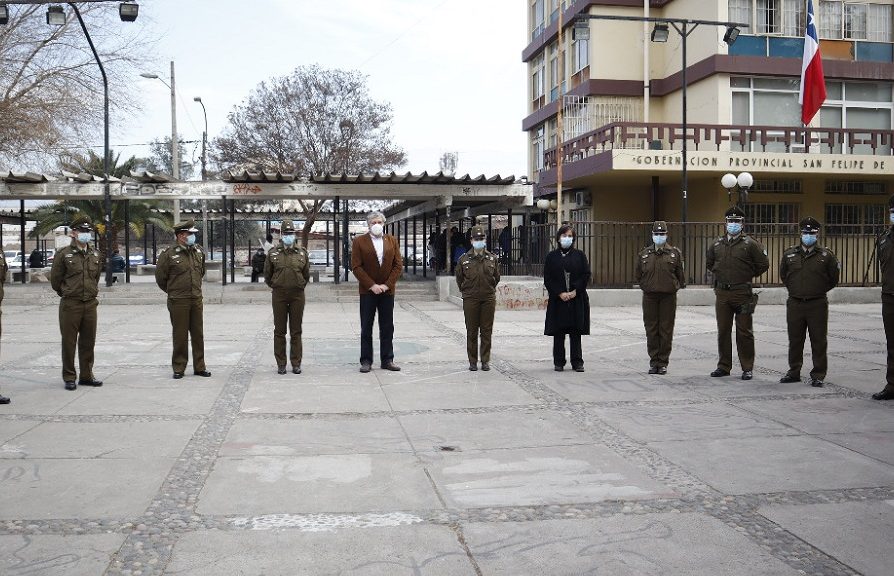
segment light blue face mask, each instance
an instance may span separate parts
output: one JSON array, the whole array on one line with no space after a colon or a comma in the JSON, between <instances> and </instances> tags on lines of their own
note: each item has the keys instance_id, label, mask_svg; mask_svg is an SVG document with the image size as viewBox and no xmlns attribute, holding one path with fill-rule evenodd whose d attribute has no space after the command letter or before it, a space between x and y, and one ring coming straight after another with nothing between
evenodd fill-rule
<instances>
[{"instance_id":1,"label":"light blue face mask","mask_svg":"<svg viewBox=\"0 0 894 576\"><path fill-rule=\"evenodd\" d=\"M740 234L742 230L742 224L737 222L727 222L726 227L727 233L733 236Z\"/></svg>"},{"instance_id":2,"label":"light blue face mask","mask_svg":"<svg viewBox=\"0 0 894 576\"><path fill-rule=\"evenodd\" d=\"M889 219L892 224L894 224L894 212L889 212Z\"/></svg>"},{"instance_id":3,"label":"light blue face mask","mask_svg":"<svg viewBox=\"0 0 894 576\"><path fill-rule=\"evenodd\" d=\"M817 240L817 235L813 234L801 233L801 241L804 246L810 247L816 244Z\"/></svg>"},{"instance_id":4,"label":"light blue face mask","mask_svg":"<svg viewBox=\"0 0 894 576\"><path fill-rule=\"evenodd\" d=\"M92 234L88 232L81 232L83 233L78 233L78 234L77 238L78 242L85 244L89 243L92 237Z\"/></svg>"},{"instance_id":5,"label":"light blue face mask","mask_svg":"<svg viewBox=\"0 0 894 576\"><path fill-rule=\"evenodd\" d=\"M196 238L195 234L191 234L186 237L186 243L189 247L190 246L194 245L196 242Z\"/></svg>"},{"instance_id":6,"label":"light blue face mask","mask_svg":"<svg viewBox=\"0 0 894 576\"><path fill-rule=\"evenodd\" d=\"M662 246L666 243L667 237L666 235L662 235L654 234L656 235L652 235L652 237L653 241L656 246Z\"/></svg>"},{"instance_id":7,"label":"light blue face mask","mask_svg":"<svg viewBox=\"0 0 894 576\"><path fill-rule=\"evenodd\" d=\"M481 250L485 248L486 244L486 241L482 240L474 240L476 241L472 241L472 245L473 249L477 250Z\"/></svg>"},{"instance_id":8,"label":"light blue face mask","mask_svg":"<svg viewBox=\"0 0 894 576\"><path fill-rule=\"evenodd\" d=\"M295 241L295 236L291 234L287 234L289 235L283 235L282 237L282 241L284 245L289 246L293 245Z\"/></svg>"},{"instance_id":9,"label":"light blue face mask","mask_svg":"<svg viewBox=\"0 0 894 576\"><path fill-rule=\"evenodd\" d=\"M567 249L571 247L574 241L573 237L563 236L559 239L560 246L564 249Z\"/></svg>"}]
</instances>

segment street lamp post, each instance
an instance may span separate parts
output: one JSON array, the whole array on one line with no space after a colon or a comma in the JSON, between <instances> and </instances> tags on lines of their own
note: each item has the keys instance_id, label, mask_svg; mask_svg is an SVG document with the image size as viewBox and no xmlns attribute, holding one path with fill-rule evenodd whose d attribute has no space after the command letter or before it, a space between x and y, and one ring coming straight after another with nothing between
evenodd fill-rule
<instances>
[{"instance_id":1,"label":"street lamp post","mask_svg":"<svg viewBox=\"0 0 894 576\"><path fill-rule=\"evenodd\" d=\"M172 176L175 181L179 181L180 177L179 140L177 135L176 112L175 69L174 60L170 61L170 84L156 74L152 73L141 73L140 76L150 79L157 79L170 89L171 105L171 148ZM180 199L173 199L173 215L175 224L180 223Z\"/></svg>"},{"instance_id":2,"label":"street lamp post","mask_svg":"<svg viewBox=\"0 0 894 576\"><path fill-rule=\"evenodd\" d=\"M207 179L206 162L207 139L208 129L207 112L205 106L201 97L194 97L194 101L199 103L202 106L204 119L204 129L202 137L201 168L201 178L203 182ZM207 200L203 199L201 204L202 208L203 230L203 243L208 247L211 242L208 232Z\"/></svg>"},{"instance_id":3,"label":"street lamp post","mask_svg":"<svg viewBox=\"0 0 894 576\"><path fill-rule=\"evenodd\" d=\"M738 196L736 205L744 210L746 204L748 199L748 194L749 190L753 185L754 180L752 175L748 172L743 172L737 176L731 173L727 173L722 177L721 182L722 186L727 189L728 195L730 198L734 188L738 188Z\"/></svg>"}]
</instances>

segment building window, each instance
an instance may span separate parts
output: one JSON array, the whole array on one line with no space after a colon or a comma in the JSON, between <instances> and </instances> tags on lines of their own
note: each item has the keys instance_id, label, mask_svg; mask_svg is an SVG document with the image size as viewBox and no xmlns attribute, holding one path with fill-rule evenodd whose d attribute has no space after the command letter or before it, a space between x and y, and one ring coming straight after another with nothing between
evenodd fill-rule
<instances>
[{"instance_id":1,"label":"building window","mask_svg":"<svg viewBox=\"0 0 894 576\"><path fill-rule=\"evenodd\" d=\"M779 233L790 234L797 232L797 224L799 220L800 205L796 203L748 203L745 208L748 215L749 229L754 235L770 235ZM790 225L779 228L780 223Z\"/></svg>"},{"instance_id":2,"label":"building window","mask_svg":"<svg viewBox=\"0 0 894 576\"><path fill-rule=\"evenodd\" d=\"M543 170L544 164L544 128L542 126L533 131L532 142L532 161L533 171L535 172Z\"/></svg>"},{"instance_id":3,"label":"building window","mask_svg":"<svg viewBox=\"0 0 894 576\"><path fill-rule=\"evenodd\" d=\"M841 181L827 180L825 186L825 193L830 194L867 195L887 195L887 185L883 182L861 181Z\"/></svg>"},{"instance_id":4,"label":"building window","mask_svg":"<svg viewBox=\"0 0 894 576\"><path fill-rule=\"evenodd\" d=\"M558 75L558 51L555 44L554 44L549 47L548 53L549 63L549 79L550 91L549 102L556 100L558 96L558 84L559 80Z\"/></svg>"},{"instance_id":5,"label":"building window","mask_svg":"<svg viewBox=\"0 0 894 576\"><path fill-rule=\"evenodd\" d=\"M883 4L871 4L855 2L845 2L837 1L820 1L818 8L820 27L819 31L821 38L834 39L868 40L875 42L892 42L894 38L894 22L892 22L892 6Z\"/></svg>"},{"instance_id":6,"label":"building window","mask_svg":"<svg viewBox=\"0 0 894 576\"><path fill-rule=\"evenodd\" d=\"M751 193L793 194L803 194L801 180L769 180L757 179L754 183L751 189Z\"/></svg>"},{"instance_id":7,"label":"building window","mask_svg":"<svg viewBox=\"0 0 894 576\"><path fill-rule=\"evenodd\" d=\"M783 3L783 27L782 34L788 36L803 37L806 31L805 8L805 3L802 1L790 1Z\"/></svg>"},{"instance_id":8,"label":"building window","mask_svg":"<svg viewBox=\"0 0 894 576\"><path fill-rule=\"evenodd\" d=\"M573 73L578 73L589 65L589 40L574 40L572 47L572 59Z\"/></svg>"},{"instance_id":9,"label":"building window","mask_svg":"<svg viewBox=\"0 0 894 576\"><path fill-rule=\"evenodd\" d=\"M748 30L753 30L752 13L752 0L729 0L729 17L730 21L746 24L749 26Z\"/></svg>"},{"instance_id":10,"label":"building window","mask_svg":"<svg viewBox=\"0 0 894 576\"><path fill-rule=\"evenodd\" d=\"M781 30L781 8L782 0L756 0L756 10L757 14L756 23L756 32L759 34L778 34Z\"/></svg>"},{"instance_id":11,"label":"building window","mask_svg":"<svg viewBox=\"0 0 894 576\"><path fill-rule=\"evenodd\" d=\"M544 0L532 0L531 5L531 20L532 32L531 36L532 40L536 38L542 34L544 30Z\"/></svg>"},{"instance_id":12,"label":"building window","mask_svg":"<svg viewBox=\"0 0 894 576\"><path fill-rule=\"evenodd\" d=\"M544 76L545 72L544 61L543 55L541 55L535 59L532 65L532 99L535 103L535 109L540 107L542 102L538 103L537 101L544 96L545 86L545 80Z\"/></svg>"},{"instance_id":13,"label":"building window","mask_svg":"<svg viewBox=\"0 0 894 576\"><path fill-rule=\"evenodd\" d=\"M886 215L887 210L883 204L826 204L825 211L826 235L855 234L869 234L873 233Z\"/></svg>"}]
</instances>

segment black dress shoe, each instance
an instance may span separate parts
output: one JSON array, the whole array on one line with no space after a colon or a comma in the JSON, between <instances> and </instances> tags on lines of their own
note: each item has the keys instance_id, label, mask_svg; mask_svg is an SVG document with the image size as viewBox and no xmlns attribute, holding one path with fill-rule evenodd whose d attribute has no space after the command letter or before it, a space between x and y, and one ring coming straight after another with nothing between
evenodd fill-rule
<instances>
[{"instance_id":1,"label":"black dress shoe","mask_svg":"<svg viewBox=\"0 0 894 576\"><path fill-rule=\"evenodd\" d=\"M65 381L65 385L64 386L65 390L76 390L77 388L75 381Z\"/></svg>"},{"instance_id":2,"label":"black dress shoe","mask_svg":"<svg viewBox=\"0 0 894 576\"><path fill-rule=\"evenodd\" d=\"M751 370L747 370L742 372L741 379L744 380L752 380L753 376L753 372Z\"/></svg>"},{"instance_id":3,"label":"black dress shoe","mask_svg":"<svg viewBox=\"0 0 894 576\"><path fill-rule=\"evenodd\" d=\"M729 376L731 372L721 369L722 368L718 368L713 371L710 374L711 377L720 377Z\"/></svg>"},{"instance_id":4,"label":"black dress shoe","mask_svg":"<svg viewBox=\"0 0 894 576\"><path fill-rule=\"evenodd\" d=\"M174 372L173 375L173 379L181 379L184 377L184 373L182 372Z\"/></svg>"},{"instance_id":5,"label":"black dress shoe","mask_svg":"<svg viewBox=\"0 0 894 576\"><path fill-rule=\"evenodd\" d=\"M794 376L786 374L786 375L781 378L780 378L779 382L782 383L791 383L800 382L800 376Z\"/></svg>"},{"instance_id":6,"label":"black dress shoe","mask_svg":"<svg viewBox=\"0 0 894 576\"><path fill-rule=\"evenodd\" d=\"M300 365L298 366L293 366L292 371L293 374L301 374L302 371Z\"/></svg>"},{"instance_id":7,"label":"black dress shoe","mask_svg":"<svg viewBox=\"0 0 894 576\"><path fill-rule=\"evenodd\" d=\"M889 390L886 388L879 392L872 395L873 400L890 400L894 399L894 390Z\"/></svg>"},{"instance_id":8,"label":"black dress shoe","mask_svg":"<svg viewBox=\"0 0 894 576\"><path fill-rule=\"evenodd\" d=\"M656 366L652 366L654 367L650 367L648 371L648 374L659 374L659 368Z\"/></svg>"},{"instance_id":9,"label":"black dress shoe","mask_svg":"<svg viewBox=\"0 0 894 576\"><path fill-rule=\"evenodd\" d=\"M665 375L667 372L667 368L665 367L659 367L657 373L660 375Z\"/></svg>"},{"instance_id":10,"label":"black dress shoe","mask_svg":"<svg viewBox=\"0 0 894 576\"><path fill-rule=\"evenodd\" d=\"M387 363L382 365L382 369L384 369L390 371L400 371L401 369L400 367L396 365L393 361L391 361Z\"/></svg>"},{"instance_id":11,"label":"black dress shoe","mask_svg":"<svg viewBox=\"0 0 894 576\"><path fill-rule=\"evenodd\" d=\"M278 367L278 373L279 375L283 375L287 374L287 370L286 366L282 366Z\"/></svg>"},{"instance_id":12,"label":"black dress shoe","mask_svg":"<svg viewBox=\"0 0 894 576\"><path fill-rule=\"evenodd\" d=\"M359 371L362 373L369 373L371 370L371 364L366 362L362 363Z\"/></svg>"},{"instance_id":13,"label":"black dress shoe","mask_svg":"<svg viewBox=\"0 0 894 576\"><path fill-rule=\"evenodd\" d=\"M481 370L484 371L489 371L490 369L490 367L489 362L482 362L481 365Z\"/></svg>"},{"instance_id":14,"label":"black dress shoe","mask_svg":"<svg viewBox=\"0 0 894 576\"><path fill-rule=\"evenodd\" d=\"M478 370L477 363L470 363L469 366L469 370L472 371L476 371Z\"/></svg>"},{"instance_id":15,"label":"black dress shoe","mask_svg":"<svg viewBox=\"0 0 894 576\"><path fill-rule=\"evenodd\" d=\"M573 371L578 372L584 372L585 370L583 365L572 366Z\"/></svg>"},{"instance_id":16,"label":"black dress shoe","mask_svg":"<svg viewBox=\"0 0 894 576\"><path fill-rule=\"evenodd\" d=\"M819 388L824 386L824 382L822 380L816 379L811 379L810 384L813 387L817 387Z\"/></svg>"},{"instance_id":17,"label":"black dress shoe","mask_svg":"<svg viewBox=\"0 0 894 576\"><path fill-rule=\"evenodd\" d=\"M195 370L194 375L204 377L211 377L211 372L206 370L201 370L203 371L196 371Z\"/></svg>"},{"instance_id":18,"label":"black dress shoe","mask_svg":"<svg viewBox=\"0 0 894 576\"><path fill-rule=\"evenodd\" d=\"M92 379L88 380L79 380L77 384L81 386L99 387L103 385L103 382L97 380Z\"/></svg>"},{"instance_id":19,"label":"black dress shoe","mask_svg":"<svg viewBox=\"0 0 894 576\"><path fill-rule=\"evenodd\" d=\"M0 395L0 405L3 405L8 404L11 402L10 398Z\"/></svg>"},{"instance_id":20,"label":"black dress shoe","mask_svg":"<svg viewBox=\"0 0 894 576\"><path fill-rule=\"evenodd\" d=\"M554 371L561 372L564 370L564 367L559 365L555 365L554 367Z\"/></svg>"}]
</instances>

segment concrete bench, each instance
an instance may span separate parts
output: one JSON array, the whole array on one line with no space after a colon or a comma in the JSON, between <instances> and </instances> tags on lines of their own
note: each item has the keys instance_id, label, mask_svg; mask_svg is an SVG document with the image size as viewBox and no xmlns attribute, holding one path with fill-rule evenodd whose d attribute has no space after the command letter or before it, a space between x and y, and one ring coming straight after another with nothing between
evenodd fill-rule
<instances>
[{"instance_id":1,"label":"concrete bench","mask_svg":"<svg viewBox=\"0 0 894 576\"><path fill-rule=\"evenodd\" d=\"M204 277L204 282L221 282L221 271L219 268L215 270L206 270L206 273Z\"/></svg>"},{"instance_id":2,"label":"concrete bench","mask_svg":"<svg viewBox=\"0 0 894 576\"><path fill-rule=\"evenodd\" d=\"M156 265L152 264L145 264L143 265L139 265L135 268L137 268L137 275L155 275Z\"/></svg>"},{"instance_id":3,"label":"concrete bench","mask_svg":"<svg viewBox=\"0 0 894 576\"><path fill-rule=\"evenodd\" d=\"M114 282L120 284L124 284L126 281L126 273L124 272L116 272L112 274L113 278L115 279Z\"/></svg>"}]
</instances>

